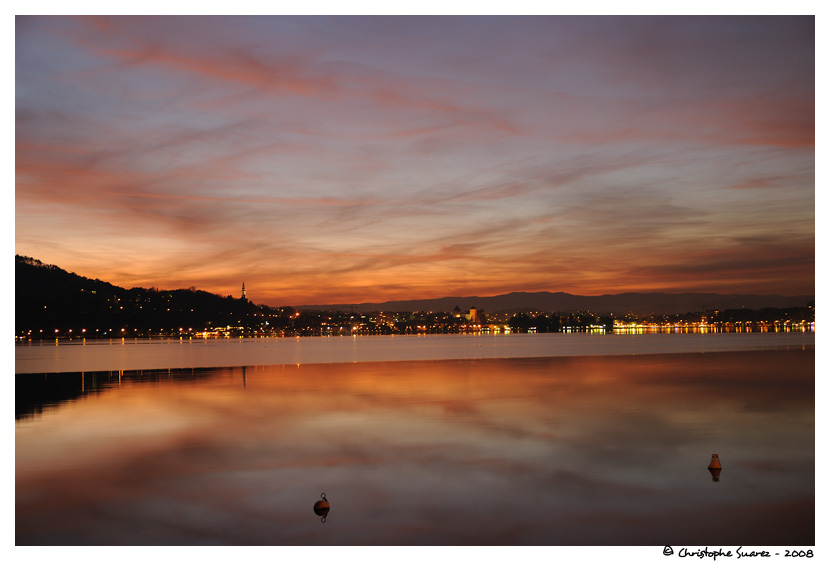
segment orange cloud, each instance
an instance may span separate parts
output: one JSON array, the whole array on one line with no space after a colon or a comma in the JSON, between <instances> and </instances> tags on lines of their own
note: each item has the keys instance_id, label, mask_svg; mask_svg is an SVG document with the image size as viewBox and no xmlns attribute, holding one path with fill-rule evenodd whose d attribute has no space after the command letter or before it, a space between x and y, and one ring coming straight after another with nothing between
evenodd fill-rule
<instances>
[{"instance_id":1,"label":"orange cloud","mask_svg":"<svg viewBox=\"0 0 830 561\"><path fill-rule=\"evenodd\" d=\"M809 19L540 18L404 19L188 18L34 18L19 18L16 51L16 251L114 284L202 288L223 294L236 293L243 279L255 301L273 305L444 296L447 291L484 295L515 290L562 290L583 294L633 290L714 288L736 291L803 292L814 283L814 73L810 67ZM768 231L781 232L788 242L777 245L758 238Z\"/></svg>"}]
</instances>

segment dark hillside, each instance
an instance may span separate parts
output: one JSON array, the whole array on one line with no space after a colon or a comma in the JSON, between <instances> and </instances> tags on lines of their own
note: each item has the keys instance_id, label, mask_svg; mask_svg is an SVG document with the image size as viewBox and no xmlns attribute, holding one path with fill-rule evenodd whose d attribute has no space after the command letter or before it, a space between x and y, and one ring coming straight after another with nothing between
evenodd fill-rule
<instances>
[{"instance_id":1,"label":"dark hillside","mask_svg":"<svg viewBox=\"0 0 830 561\"><path fill-rule=\"evenodd\" d=\"M64 330L82 324L93 326L103 326L116 317L111 308L126 296L126 290L97 279L93 280L66 271L56 266L44 264L38 260L27 257L15 256L15 325L17 330L24 329Z\"/></svg>"},{"instance_id":2,"label":"dark hillside","mask_svg":"<svg viewBox=\"0 0 830 561\"><path fill-rule=\"evenodd\" d=\"M103 281L85 278L52 265L47 265L29 257L15 256L15 328L18 333L32 331L32 336L50 337L56 332L65 337L72 328L72 336L81 336L80 330L85 329L84 337L102 337L173 333L183 330L199 331L208 327L245 325L248 318L253 318L259 308L250 302L193 289L182 289L169 291L141 288L125 289Z\"/></svg>"}]
</instances>

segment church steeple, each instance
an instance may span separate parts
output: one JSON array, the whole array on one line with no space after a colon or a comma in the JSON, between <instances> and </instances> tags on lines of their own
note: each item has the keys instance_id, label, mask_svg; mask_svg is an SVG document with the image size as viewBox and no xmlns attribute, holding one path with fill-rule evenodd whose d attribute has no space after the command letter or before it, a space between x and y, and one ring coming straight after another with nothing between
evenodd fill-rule
<instances>
[{"instance_id":1,"label":"church steeple","mask_svg":"<svg viewBox=\"0 0 830 561\"><path fill-rule=\"evenodd\" d=\"M247 299L246 290L245 285L243 281L242 288L242 293L241 298L243 301L247 301Z\"/></svg>"}]
</instances>

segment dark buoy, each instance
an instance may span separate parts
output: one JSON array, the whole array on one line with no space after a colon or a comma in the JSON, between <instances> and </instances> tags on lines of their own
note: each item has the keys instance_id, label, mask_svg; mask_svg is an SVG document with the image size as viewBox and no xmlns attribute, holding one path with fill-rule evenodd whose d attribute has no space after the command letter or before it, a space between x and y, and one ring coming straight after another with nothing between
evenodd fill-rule
<instances>
[{"instance_id":1,"label":"dark buoy","mask_svg":"<svg viewBox=\"0 0 830 561\"><path fill-rule=\"evenodd\" d=\"M326 494L322 492L321 496L321 500L316 501L313 507L315 514L322 517L321 522L326 522L326 517L330 509L330 505L326 498Z\"/></svg>"},{"instance_id":2,"label":"dark buoy","mask_svg":"<svg viewBox=\"0 0 830 561\"><path fill-rule=\"evenodd\" d=\"M722 470L721 465L719 461L718 454L712 454L712 458L708 468L709 471L712 476L712 482L719 482L719 476Z\"/></svg>"}]
</instances>

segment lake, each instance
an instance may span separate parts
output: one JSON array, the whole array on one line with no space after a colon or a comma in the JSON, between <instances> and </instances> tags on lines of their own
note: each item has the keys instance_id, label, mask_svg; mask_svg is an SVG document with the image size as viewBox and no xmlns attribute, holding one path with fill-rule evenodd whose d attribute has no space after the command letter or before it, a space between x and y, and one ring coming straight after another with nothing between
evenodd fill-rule
<instances>
[{"instance_id":1,"label":"lake","mask_svg":"<svg viewBox=\"0 0 830 561\"><path fill-rule=\"evenodd\" d=\"M615 333L473 334L319 337L208 339L185 338L167 339L41 340L15 344L15 373L104 371L289 364L499 358L518 358L560 356L648 354L798 348L814 344L815 334L812 330L774 333L751 332L727 333L657 333L645 334Z\"/></svg>"},{"instance_id":2,"label":"lake","mask_svg":"<svg viewBox=\"0 0 830 561\"><path fill-rule=\"evenodd\" d=\"M583 334L334 338L318 339L16 346L16 368L42 367L41 372L16 375L15 469L16 545L641 545L812 545L815 541L815 356L813 333L744 334L602 336ZM324 492L331 508L323 519L312 508ZM719 455L722 471L713 475L707 468L713 453ZM86 368L91 365L119 363L133 368ZM235 364L201 365L219 359Z\"/></svg>"}]
</instances>

